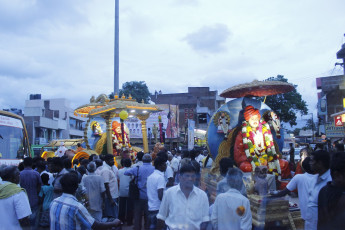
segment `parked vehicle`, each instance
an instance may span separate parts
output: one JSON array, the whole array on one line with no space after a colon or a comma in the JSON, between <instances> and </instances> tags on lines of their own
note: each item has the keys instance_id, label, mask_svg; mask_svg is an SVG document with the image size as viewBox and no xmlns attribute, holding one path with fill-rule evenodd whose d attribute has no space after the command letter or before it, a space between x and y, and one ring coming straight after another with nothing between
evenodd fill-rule
<instances>
[{"instance_id":1,"label":"parked vehicle","mask_svg":"<svg viewBox=\"0 0 345 230\"><path fill-rule=\"evenodd\" d=\"M0 164L14 165L18 165L22 160L25 157L31 156L30 147L28 139L28 136L24 120L21 116L8 112L0 110Z\"/></svg>"}]
</instances>

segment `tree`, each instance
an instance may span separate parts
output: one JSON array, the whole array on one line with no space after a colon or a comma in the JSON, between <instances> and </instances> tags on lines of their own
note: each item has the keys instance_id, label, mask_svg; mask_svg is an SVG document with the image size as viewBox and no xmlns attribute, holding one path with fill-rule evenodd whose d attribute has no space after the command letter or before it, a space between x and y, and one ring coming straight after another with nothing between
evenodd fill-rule
<instances>
[{"instance_id":1,"label":"tree","mask_svg":"<svg viewBox=\"0 0 345 230\"><path fill-rule=\"evenodd\" d=\"M300 113L305 116L308 112L307 104L302 98L301 94L298 93L296 89L298 85L294 85L295 89L293 91L283 94L268 96L267 97L265 102L272 110L276 112L282 122L288 123L292 126L296 125L296 117L297 119L296 113ZM277 75L277 77L271 77L266 80L268 81L276 81L289 82L283 75ZM259 98L263 101L264 97Z\"/></svg>"},{"instance_id":2,"label":"tree","mask_svg":"<svg viewBox=\"0 0 345 230\"><path fill-rule=\"evenodd\" d=\"M315 131L315 127L317 127L317 124L315 122L314 123L312 119L308 119L305 126L305 129L310 129Z\"/></svg>"},{"instance_id":3,"label":"tree","mask_svg":"<svg viewBox=\"0 0 345 230\"><path fill-rule=\"evenodd\" d=\"M299 134L301 130L300 128L295 128L292 133L295 135L293 136L299 136Z\"/></svg>"},{"instance_id":4,"label":"tree","mask_svg":"<svg viewBox=\"0 0 345 230\"><path fill-rule=\"evenodd\" d=\"M146 84L144 81L132 81L130 82L126 82L122 85L122 89L119 90L119 97L120 97L124 94L128 99L129 95L131 95L133 99L140 103L141 103L143 99L145 103L149 103L150 99L150 93ZM109 94L109 98L114 98L114 93Z\"/></svg>"}]
</instances>

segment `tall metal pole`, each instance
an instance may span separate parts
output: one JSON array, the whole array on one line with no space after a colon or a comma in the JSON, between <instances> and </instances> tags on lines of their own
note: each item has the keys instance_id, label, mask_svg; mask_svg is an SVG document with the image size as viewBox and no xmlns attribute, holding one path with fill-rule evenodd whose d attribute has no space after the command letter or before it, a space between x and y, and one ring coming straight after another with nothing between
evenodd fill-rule
<instances>
[{"instance_id":1,"label":"tall metal pole","mask_svg":"<svg viewBox=\"0 0 345 230\"><path fill-rule=\"evenodd\" d=\"M118 96L119 92L119 0L115 0L115 31L114 38L115 36L114 43L114 95L117 94Z\"/></svg>"}]
</instances>

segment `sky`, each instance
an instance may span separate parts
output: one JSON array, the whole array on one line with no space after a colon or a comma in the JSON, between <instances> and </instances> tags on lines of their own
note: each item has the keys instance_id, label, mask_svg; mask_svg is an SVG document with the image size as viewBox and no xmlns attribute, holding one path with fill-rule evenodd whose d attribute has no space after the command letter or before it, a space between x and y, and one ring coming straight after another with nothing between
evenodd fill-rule
<instances>
[{"instance_id":1,"label":"sky","mask_svg":"<svg viewBox=\"0 0 345 230\"><path fill-rule=\"evenodd\" d=\"M345 0L268 0L264 1L250 0L245 1L231 0L120 0L120 14L119 18L120 30L120 86L126 81L145 81L151 93L160 90L164 93L180 93L187 92L187 87L207 87L220 93L224 90L235 85L268 78L272 76L283 75L292 83L298 85L297 89L307 103L310 111L316 115L317 92L315 78L333 75L343 74L343 68L333 65L341 60L336 60L336 53L345 41L344 37L345 29ZM30 94L42 94L42 99L59 98L66 98L71 101L72 108L88 103L91 96L97 96L103 93L109 94L113 91L114 55L114 16L115 0L0 0L0 108L23 108Z\"/></svg>"}]
</instances>

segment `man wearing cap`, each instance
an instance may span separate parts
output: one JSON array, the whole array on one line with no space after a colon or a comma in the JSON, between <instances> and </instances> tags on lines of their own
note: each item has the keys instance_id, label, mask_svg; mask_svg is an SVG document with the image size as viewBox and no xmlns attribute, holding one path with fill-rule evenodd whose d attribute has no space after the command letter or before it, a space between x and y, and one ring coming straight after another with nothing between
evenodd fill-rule
<instances>
[{"instance_id":1,"label":"man wearing cap","mask_svg":"<svg viewBox=\"0 0 345 230\"><path fill-rule=\"evenodd\" d=\"M60 146L56 152L55 151L55 156L60 157L64 156L64 155L67 150L67 148L65 146L64 142L60 142Z\"/></svg>"},{"instance_id":2,"label":"man wearing cap","mask_svg":"<svg viewBox=\"0 0 345 230\"><path fill-rule=\"evenodd\" d=\"M280 179L281 174L281 170L278 157L275 148L273 141L273 137L269 125L265 122L260 120L261 116L259 110L254 108L253 106L249 105L244 110L244 115L245 121L243 121L241 130L238 134L236 138L234 149L234 158L237 164L242 170L245 168L248 170L244 170L247 171L254 171L255 167L258 166L263 165L268 167L269 173L274 174ZM244 167L244 165L249 166ZM251 170L247 169L251 168Z\"/></svg>"}]
</instances>

